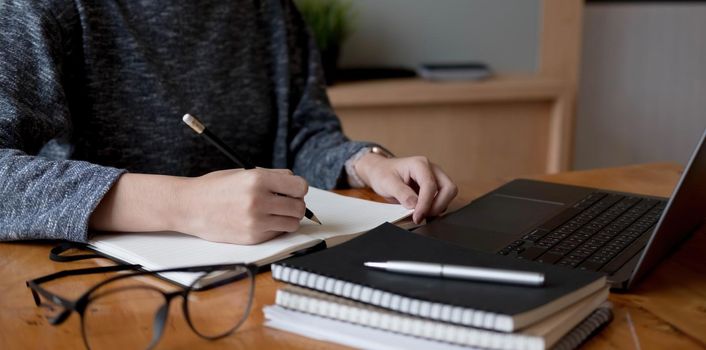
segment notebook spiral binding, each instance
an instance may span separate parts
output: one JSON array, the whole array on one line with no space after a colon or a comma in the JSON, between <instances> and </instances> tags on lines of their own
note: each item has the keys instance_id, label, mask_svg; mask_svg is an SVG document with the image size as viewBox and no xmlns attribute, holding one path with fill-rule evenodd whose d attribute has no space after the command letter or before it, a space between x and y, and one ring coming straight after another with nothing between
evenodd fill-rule
<instances>
[{"instance_id":1,"label":"notebook spiral binding","mask_svg":"<svg viewBox=\"0 0 706 350\"><path fill-rule=\"evenodd\" d=\"M613 320L612 303L608 302L604 302L601 306L586 319L566 335L559 340L552 348L552 350L570 350L575 349L584 343L594 335L598 333L609 323Z\"/></svg>"},{"instance_id":2,"label":"notebook spiral binding","mask_svg":"<svg viewBox=\"0 0 706 350\"><path fill-rule=\"evenodd\" d=\"M276 296L276 304L284 307L318 316L365 326L401 334L460 345L505 350L521 349L528 350L544 350L546 346L543 340L525 335L492 331L449 324L406 315L386 310L375 309L374 307L350 301L348 303L314 298L279 290Z\"/></svg>"},{"instance_id":3,"label":"notebook spiral binding","mask_svg":"<svg viewBox=\"0 0 706 350\"><path fill-rule=\"evenodd\" d=\"M511 332L513 328L513 322L511 317L494 313L411 298L383 291L366 286L340 280L314 273L277 264L272 264L272 278L288 283L320 291L411 315L463 325L506 332Z\"/></svg>"}]
</instances>

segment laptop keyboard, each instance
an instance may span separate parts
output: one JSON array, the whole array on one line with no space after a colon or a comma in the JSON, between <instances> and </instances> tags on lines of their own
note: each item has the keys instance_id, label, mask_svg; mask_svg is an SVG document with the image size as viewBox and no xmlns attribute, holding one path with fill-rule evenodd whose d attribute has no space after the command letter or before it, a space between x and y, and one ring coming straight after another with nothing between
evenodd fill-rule
<instances>
[{"instance_id":1,"label":"laptop keyboard","mask_svg":"<svg viewBox=\"0 0 706 350\"><path fill-rule=\"evenodd\" d=\"M573 206L499 251L503 255L515 255L519 258L576 268L613 273L644 247L649 236L648 232L658 221L666 205L665 201L599 192L593 192ZM618 255L625 250L625 254Z\"/></svg>"}]
</instances>

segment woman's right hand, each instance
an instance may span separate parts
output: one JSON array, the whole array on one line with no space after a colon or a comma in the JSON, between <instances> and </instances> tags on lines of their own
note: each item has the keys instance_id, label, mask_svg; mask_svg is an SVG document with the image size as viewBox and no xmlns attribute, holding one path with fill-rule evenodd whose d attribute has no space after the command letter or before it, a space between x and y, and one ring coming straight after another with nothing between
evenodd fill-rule
<instances>
[{"instance_id":1,"label":"woman's right hand","mask_svg":"<svg viewBox=\"0 0 706 350\"><path fill-rule=\"evenodd\" d=\"M217 171L198 177L185 179L177 194L180 218L175 218L177 225L176 230L211 241L240 244L256 244L270 239L284 232L294 232L298 229L305 212L305 204L303 199L308 190L308 184L302 177L293 175L292 171L285 169L267 169L257 168L248 170L237 169Z\"/></svg>"},{"instance_id":2,"label":"woman's right hand","mask_svg":"<svg viewBox=\"0 0 706 350\"><path fill-rule=\"evenodd\" d=\"M240 244L256 244L272 238L284 232L296 231L305 212L304 196L309 187L304 179L285 169L257 169L249 170L238 169L218 171L194 178L160 175L126 173L120 176L105 195L89 217L88 224L91 229L102 231L139 232L177 231L212 241Z\"/></svg>"}]
</instances>

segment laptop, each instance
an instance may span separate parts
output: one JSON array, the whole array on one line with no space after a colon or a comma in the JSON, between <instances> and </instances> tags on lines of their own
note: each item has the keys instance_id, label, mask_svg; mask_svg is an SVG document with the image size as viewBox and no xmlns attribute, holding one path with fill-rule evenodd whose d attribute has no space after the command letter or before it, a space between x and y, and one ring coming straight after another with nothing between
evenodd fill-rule
<instances>
[{"instance_id":1,"label":"laptop","mask_svg":"<svg viewBox=\"0 0 706 350\"><path fill-rule=\"evenodd\" d=\"M522 179L513 181L488 193L456 211L419 228L415 232L477 250L488 251L517 258L564 266L568 268L600 271L606 273L612 288L618 290L630 289L664 258L673 251L706 221L706 129L671 197L663 198Z\"/></svg>"}]
</instances>

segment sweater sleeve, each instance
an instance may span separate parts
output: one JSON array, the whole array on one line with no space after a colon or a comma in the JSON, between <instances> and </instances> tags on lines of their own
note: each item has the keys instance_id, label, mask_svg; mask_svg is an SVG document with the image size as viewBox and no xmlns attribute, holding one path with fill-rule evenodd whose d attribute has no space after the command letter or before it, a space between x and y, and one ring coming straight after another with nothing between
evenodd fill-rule
<instances>
[{"instance_id":1,"label":"sweater sleeve","mask_svg":"<svg viewBox=\"0 0 706 350\"><path fill-rule=\"evenodd\" d=\"M327 94L318 50L315 43L299 13L291 2L285 1L284 12L288 36L291 95L293 99L290 103L293 108L290 129L289 153L293 155L293 171L307 179L312 186L329 189L346 184L344 165L346 161L364 147L375 145L371 143L351 141L343 134L340 122L330 104Z\"/></svg>"},{"instance_id":2,"label":"sweater sleeve","mask_svg":"<svg viewBox=\"0 0 706 350\"><path fill-rule=\"evenodd\" d=\"M44 144L57 137L69 135L71 131L71 119L62 82L64 78L62 68L66 54L62 40L63 28L51 11L28 1L9 1L0 2L0 116L0 203L0 240L49 239L86 240L88 220L92 211L123 171L80 161L54 160L37 155Z\"/></svg>"}]
</instances>

